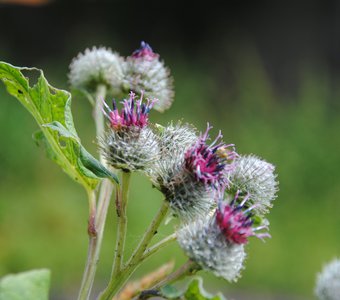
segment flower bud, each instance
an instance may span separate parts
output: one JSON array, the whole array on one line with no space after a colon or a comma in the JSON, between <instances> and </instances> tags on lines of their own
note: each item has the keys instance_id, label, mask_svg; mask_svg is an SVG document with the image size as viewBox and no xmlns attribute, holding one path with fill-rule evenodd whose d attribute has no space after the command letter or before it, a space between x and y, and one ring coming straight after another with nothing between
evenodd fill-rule
<instances>
[{"instance_id":1,"label":"flower bud","mask_svg":"<svg viewBox=\"0 0 340 300\"><path fill-rule=\"evenodd\" d=\"M123 65L124 61L122 57L120 57L118 53L114 53L109 49L102 47L98 48L94 47L91 49L86 49L84 53L79 53L78 56L73 59L70 65L69 81L72 87L80 89L85 89L91 92L95 91L97 86L101 84L105 85L109 92L115 89L119 89L123 82Z\"/></svg>"},{"instance_id":2,"label":"flower bud","mask_svg":"<svg viewBox=\"0 0 340 300\"><path fill-rule=\"evenodd\" d=\"M154 186L160 190L164 195L166 199L170 203L170 207L175 215L183 219L191 219L200 214L204 214L209 211L214 203L212 191L207 189L204 185L197 182L193 176L185 172L184 165L184 159L186 151L199 139L196 133L196 129L190 125L178 123L174 125L172 123L165 127L157 126L156 130L158 134L160 151L160 157L151 167L147 172Z\"/></svg>"},{"instance_id":3,"label":"flower bud","mask_svg":"<svg viewBox=\"0 0 340 300\"><path fill-rule=\"evenodd\" d=\"M101 146L105 158L111 167L132 171L139 170L143 170L149 167L159 156L159 148L157 139L154 133L148 126L148 114L153 105L154 101L148 100L146 104L143 101L142 97L138 100L135 99L135 94L130 92L130 98L123 101L124 108L119 112L116 105L115 101L113 101L113 111L104 103L107 112L104 112L110 121L110 128L105 140L103 140Z\"/></svg>"},{"instance_id":4,"label":"flower bud","mask_svg":"<svg viewBox=\"0 0 340 300\"><path fill-rule=\"evenodd\" d=\"M213 273L217 276L225 279L229 281L236 281L243 267L243 262L246 255L244 251L244 244L248 243L249 236L255 236L261 239L271 236L267 233L256 233L260 230L267 229L267 226L263 226L253 227L252 215L251 212L252 208L245 208L244 205L248 199L246 197L239 206L236 202L238 195L237 193L231 202L220 199L217 207L214 212L206 215L186 224L177 231L177 239L181 247L190 258L204 269Z\"/></svg>"},{"instance_id":5,"label":"flower bud","mask_svg":"<svg viewBox=\"0 0 340 300\"><path fill-rule=\"evenodd\" d=\"M180 246L189 258L195 262L205 271L212 272L215 276L224 278L229 281L236 281L240 276L240 272L244 267L243 265L246 255L243 244L230 243L225 237L219 227L211 216L206 216L185 225L177 231L177 239Z\"/></svg>"},{"instance_id":6,"label":"flower bud","mask_svg":"<svg viewBox=\"0 0 340 300\"><path fill-rule=\"evenodd\" d=\"M196 136L195 130L187 125L181 126L177 123L176 127L172 125L161 130L160 138L161 152L161 157L150 169L149 175L155 187L161 191L169 202L174 214L180 217L184 220L191 220L198 215L204 215L216 205L216 196L228 181L228 173L232 167L232 162L237 155L234 151L232 145L226 145L220 141L221 135L220 133L212 144L209 145L206 143L209 138L208 133L211 128L209 125L206 132L199 137Z\"/></svg>"},{"instance_id":7,"label":"flower bud","mask_svg":"<svg viewBox=\"0 0 340 300\"><path fill-rule=\"evenodd\" d=\"M338 300L340 295L340 259L335 259L323 267L322 272L318 274L317 279L315 290L315 295L321 300Z\"/></svg>"},{"instance_id":8,"label":"flower bud","mask_svg":"<svg viewBox=\"0 0 340 300\"><path fill-rule=\"evenodd\" d=\"M278 183L276 179L276 174L274 174L275 168L273 165L252 155L241 156L235 160L235 169L230 174L230 181L231 183L228 190L237 191L244 195L248 195L249 199L249 204L254 204L255 206L254 210L257 214L262 215L267 212L270 207L272 207L272 202L276 197Z\"/></svg>"},{"instance_id":9,"label":"flower bud","mask_svg":"<svg viewBox=\"0 0 340 300\"><path fill-rule=\"evenodd\" d=\"M165 67L163 62L159 60L159 55L153 52L152 48L146 43L142 42L140 48L133 52L131 56L127 57L124 67L125 83L129 88L137 93L144 91L146 97L155 98L159 100L154 106L155 110L162 112L170 107L174 99L173 80L170 75L170 71Z\"/></svg>"}]
</instances>

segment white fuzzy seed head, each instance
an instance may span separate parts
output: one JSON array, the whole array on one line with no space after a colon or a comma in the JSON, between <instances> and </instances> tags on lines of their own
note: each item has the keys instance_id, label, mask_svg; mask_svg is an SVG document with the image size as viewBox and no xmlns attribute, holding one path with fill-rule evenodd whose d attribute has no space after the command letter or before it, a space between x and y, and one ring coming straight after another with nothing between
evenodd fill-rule
<instances>
[{"instance_id":1,"label":"white fuzzy seed head","mask_svg":"<svg viewBox=\"0 0 340 300\"><path fill-rule=\"evenodd\" d=\"M228 242L223 235L213 219L214 217L208 215L191 223L185 225L177 231L177 239L180 246L188 256L191 259L199 265L205 270L213 273L216 277L221 277L231 282L236 281L240 276L240 271L244 268L243 263L246 257L243 244L236 244Z\"/></svg>"},{"instance_id":2,"label":"white fuzzy seed head","mask_svg":"<svg viewBox=\"0 0 340 300\"><path fill-rule=\"evenodd\" d=\"M315 295L321 300L340 300L340 259L335 259L323 267L322 272L318 274L317 279L315 290Z\"/></svg>"},{"instance_id":3,"label":"white fuzzy seed head","mask_svg":"<svg viewBox=\"0 0 340 300\"><path fill-rule=\"evenodd\" d=\"M107 87L109 92L115 89L120 89L123 82L123 67L124 61L122 57L120 57L118 53L114 53L109 49L102 47L98 48L94 47L91 49L86 49L84 53L79 53L78 56L73 59L70 65L69 81L72 87L80 89L85 89L91 92L93 92L100 83Z\"/></svg>"},{"instance_id":4,"label":"white fuzzy seed head","mask_svg":"<svg viewBox=\"0 0 340 300\"><path fill-rule=\"evenodd\" d=\"M253 155L246 156L241 156L235 160L235 168L230 175L230 181L231 183L228 190L238 191L244 194L249 194L249 203L255 204L254 212L260 215L262 215L267 212L270 207L272 207L272 201L276 198L276 194L278 190L278 183L276 179L276 174L274 174L275 168L273 165Z\"/></svg>"},{"instance_id":5,"label":"white fuzzy seed head","mask_svg":"<svg viewBox=\"0 0 340 300\"><path fill-rule=\"evenodd\" d=\"M130 171L143 170L147 168L159 158L159 149L157 140L153 132L148 127L142 128L132 127L130 128L123 128L119 131L117 131L110 129L105 139L101 140L101 149L108 164L115 168L120 169L128 170Z\"/></svg>"},{"instance_id":6,"label":"white fuzzy seed head","mask_svg":"<svg viewBox=\"0 0 340 300\"><path fill-rule=\"evenodd\" d=\"M181 124L179 121L176 125L172 123L165 127L157 126L155 130L158 136L160 151L160 158L152 165L148 171L148 175L156 188L162 192L169 203L173 213L184 221L191 220L199 215L204 215L215 205L214 194L215 191L206 187L185 170L184 159L186 151L198 140L195 128L188 124Z\"/></svg>"},{"instance_id":7,"label":"white fuzzy seed head","mask_svg":"<svg viewBox=\"0 0 340 300\"><path fill-rule=\"evenodd\" d=\"M124 72L125 84L129 90L132 90L137 93L144 91L145 96L148 98L157 98L158 102L154 106L155 110L162 112L170 107L174 99L173 79L170 75L169 69L165 67L163 62L159 60L159 55L153 52L150 46L143 42L141 48L135 51L131 56L127 57L124 67Z\"/></svg>"}]
</instances>

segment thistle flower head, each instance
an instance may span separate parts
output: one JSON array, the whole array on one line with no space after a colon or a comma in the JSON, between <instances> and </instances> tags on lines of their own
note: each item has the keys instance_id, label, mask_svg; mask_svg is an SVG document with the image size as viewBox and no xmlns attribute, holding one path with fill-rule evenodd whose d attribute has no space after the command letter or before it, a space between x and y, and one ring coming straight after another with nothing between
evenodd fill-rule
<instances>
[{"instance_id":1,"label":"thistle flower head","mask_svg":"<svg viewBox=\"0 0 340 300\"><path fill-rule=\"evenodd\" d=\"M151 101L148 99L146 103L143 103L143 94L141 94L140 99L136 100L135 97L136 96L132 91L128 100L125 99L123 102L123 108L120 113L114 99L113 102L113 111L108 106L104 104L109 113L108 117L110 121L112 129L119 131L122 127L134 127L143 128L148 125L148 116L151 109L156 100Z\"/></svg>"},{"instance_id":2,"label":"thistle flower head","mask_svg":"<svg viewBox=\"0 0 340 300\"><path fill-rule=\"evenodd\" d=\"M180 122L176 124L170 124L165 127L158 126L156 130L159 138L160 158L148 169L148 174L155 187L159 189L164 195L166 199L169 203L173 213L177 216L184 220L192 219L198 215L205 215L216 203L214 199L214 193L215 191L196 180L196 178L185 169L185 154L188 149L195 144L198 139L195 128L188 124L181 124Z\"/></svg>"},{"instance_id":3,"label":"thistle flower head","mask_svg":"<svg viewBox=\"0 0 340 300\"><path fill-rule=\"evenodd\" d=\"M237 155L232 144L227 145L221 142L222 134L220 132L214 141L209 145L206 143L209 138L208 132L211 128L208 123L207 131L198 139L195 145L188 149L185 155L185 166L188 172L192 173L198 181L202 182L206 185L214 186L216 188L224 187L228 182L227 175L233 168L232 162L237 156Z\"/></svg>"},{"instance_id":4,"label":"thistle flower head","mask_svg":"<svg viewBox=\"0 0 340 300\"><path fill-rule=\"evenodd\" d=\"M159 149L158 140L156 136L148 126L148 114L152 106L154 101L149 101L145 104L141 96L139 100L135 100L135 94L130 92L130 98L123 101L123 108L120 113L114 101L112 111L104 101L105 108L103 111L109 120L111 125L105 139L101 143L101 149L108 164L115 168L133 171L138 170L144 170L154 163L159 157Z\"/></svg>"},{"instance_id":5,"label":"thistle flower head","mask_svg":"<svg viewBox=\"0 0 340 300\"><path fill-rule=\"evenodd\" d=\"M217 277L221 277L229 281L235 281L240 277L240 273L243 268L243 263L245 259L246 255L243 244L237 244L229 242L225 237L213 218L208 215L205 216L185 225L177 231L177 241L188 257L198 264L205 270L211 272Z\"/></svg>"},{"instance_id":6,"label":"thistle flower head","mask_svg":"<svg viewBox=\"0 0 340 300\"><path fill-rule=\"evenodd\" d=\"M152 48L146 43L142 42L140 48L133 52L131 56L127 57L124 67L124 84L137 93L144 91L147 97L156 98L160 101L155 104L154 109L162 112L170 107L173 101L174 96L173 85L173 80L168 69L165 67L163 62L159 60L159 55L153 52Z\"/></svg>"},{"instance_id":7,"label":"thistle flower head","mask_svg":"<svg viewBox=\"0 0 340 300\"><path fill-rule=\"evenodd\" d=\"M247 209L244 209L244 205L249 198L246 196L243 200L240 205L235 205L238 195L237 193L235 197L229 204L225 204L220 200L219 205L216 211L216 222L222 232L227 240L232 243L240 244L244 244L248 242L248 237L255 236L261 239L271 236L267 233L256 233L257 230L267 229L267 226L259 226L255 228L253 227L253 223L251 211L254 207L251 207Z\"/></svg>"},{"instance_id":8,"label":"thistle flower head","mask_svg":"<svg viewBox=\"0 0 340 300\"><path fill-rule=\"evenodd\" d=\"M69 78L71 86L75 88L86 89L94 91L99 84L107 85L106 86L110 92L113 88L119 88L123 82L123 70L124 60L120 57L118 53L114 53L109 49L101 47L99 48L94 47L91 49L86 49L84 53L79 53L78 56L73 59L70 65L70 69Z\"/></svg>"},{"instance_id":9,"label":"thistle flower head","mask_svg":"<svg viewBox=\"0 0 340 300\"><path fill-rule=\"evenodd\" d=\"M275 168L273 165L252 155L241 156L235 160L235 168L230 174L230 181L229 190L238 191L245 195L249 194L249 204L254 204L256 205L254 210L257 214L262 215L267 212L272 205L272 201L276 198L276 193L278 189L278 183L276 179L276 174L274 174Z\"/></svg>"},{"instance_id":10,"label":"thistle flower head","mask_svg":"<svg viewBox=\"0 0 340 300\"><path fill-rule=\"evenodd\" d=\"M321 300L338 300L340 293L340 259L335 259L323 267L322 272L318 274L317 279L315 290L316 296Z\"/></svg>"},{"instance_id":11,"label":"thistle flower head","mask_svg":"<svg viewBox=\"0 0 340 300\"><path fill-rule=\"evenodd\" d=\"M160 159L153 164L148 171L148 174L154 185L161 190L162 190L164 186L173 185L174 180L176 177L176 181L182 181L180 178L184 171L184 155L187 149L197 141L196 129L187 124L182 125L180 122L174 125L172 123L165 127L156 124L156 133L158 137L160 152Z\"/></svg>"}]
</instances>

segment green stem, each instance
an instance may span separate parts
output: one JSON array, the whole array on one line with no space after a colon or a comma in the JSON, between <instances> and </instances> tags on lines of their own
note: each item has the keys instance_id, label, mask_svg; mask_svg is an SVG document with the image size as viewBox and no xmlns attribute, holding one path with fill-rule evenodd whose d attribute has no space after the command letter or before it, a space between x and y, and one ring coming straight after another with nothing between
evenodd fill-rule
<instances>
[{"instance_id":1,"label":"green stem","mask_svg":"<svg viewBox=\"0 0 340 300\"><path fill-rule=\"evenodd\" d=\"M127 171L122 171L122 181L121 190L118 194L117 205L117 211L118 221L117 234L116 241L115 256L112 275L110 276L115 277L121 271L124 253L127 225L127 206L129 189L131 174L131 172Z\"/></svg>"},{"instance_id":2,"label":"green stem","mask_svg":"<svg viewBox=\"0 0 340 300\"><path fill-rule=\"evenodd\" d=\"M96 196L93 190L88 192L89 204L89 214L88 227L89 243L87 261L85 269L83 276L82 282L78 297L78 300L85 300L89 299L94 278L94 274L96 269L96 260L95 260L97 244L96 218Z\"/></svg>"},{"instance_id":3,"label":"green stem","mask_svg":"<svg viewBox=\"0 0 340 300\"><path fill-rule=\"evenodd\" d=\"M97 300L110 300L119 292L122 287L126 282L142 261L141 259L148 245L153 237L157 232L157 230L165 216L167 212L169 207L169 203L167 201L163 201L162 205L158 211L156 215L147 229L142 239L127 263L114 277L112 276L108 285L104 291L98 296Z\"/></svg>"},{"instance_id":4,"label":"green stem","mask_svg":"<svg viewBox=\"0 0 340 300\"><path fill-rule=\"evenodd\" d=\"M130 259L128 263L128 265L133 265L140 260L140 259L144 253L148 245L155 234L157 234L157 230L165 216L166 216L169 206L169 202L167 201L163 201L162 205L151 223L144 234L144 235L138 246L135 250Z\"/></svg>"},{"instance_id":5,"label":"green stem","mask_svg":"<svg viewBox=\"0 0 340 300\"><path fill-rule=\"evenodd\" d=\"M160 241L154 245L147 249L145 251L141 259L143 261L152 255L156 253L163 248L167 246L177 239L176 233L173 233Z\"/></svg>"},{"instance_id":6,"label":"green stem","mask_svg":"<svg viewBox=\"0 0 340 300\"><path fill-rule=\"evenodd\" d=\"M103 103L105 100L107 89L105 85L99 85L97 86L96 95L96 100L93 115L95 121L96 127L96 135L97 139L102 138L105 131L104 122L104 115L102 110L103 108ZM100 160L103 164L103 159L101 154Z\"/></svg>"},{"instance_id":7,"label":"green stem","mask_svg":"<svg viewBox=\"0 0 340 300\"><path fill-rule=\"evenodd\" d=\"M194 274L202 268L194 262L190 260L189 260L177 270L170 274L165 278L161 281L149 289L152 290L157 290L166 285L178 280L182 279L183 277L195 275Z\"/></svg>"},{"instance_id":8,"label":"green stem","mask_svg":"<svg viewBox=\"0 0 340 300\"><path fill-rule=\"evenodd\" d=\"M78 300L88 300L90 296L92 287L94 280L100 253L106 219L108 209L113 189L113 185L110 180L104 179L101 183L99 193L99 198L96 210L96 200L93 190L91 194L90 206L89 233L89 243L88 256L81 287L79 293ZM99 85L96 92L96 101L94 109L94 117L96 128L96 133L97 139L104 135L104 119L102 111L102 104L106 95L106 86L102 85ZM100 161L105 164L102 154L100 156Z\"/></svg>"}]
</instances>

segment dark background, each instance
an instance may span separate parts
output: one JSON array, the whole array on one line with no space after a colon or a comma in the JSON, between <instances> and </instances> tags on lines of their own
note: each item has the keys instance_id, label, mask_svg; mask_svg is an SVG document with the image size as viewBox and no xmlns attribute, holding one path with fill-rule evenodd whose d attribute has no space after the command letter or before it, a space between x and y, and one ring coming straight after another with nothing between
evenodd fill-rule
<instances>
[{"instance_id":1,"label":"dark background","mask_svg":"<svg viewBox=\"0 0 340 300\"><path fill-rule=\"evenodd\" d=\"M110 45L122 53L129 53L143 39L156 46L163 56L172 58L179 55L192 62L211 69L217 69L216 60L225 61L226 56L236 55L242 48L253 47L257 50L266 68L279 86L291 88L299 65L311 61L325 63L335 73L339 71L340 1L283 1L225 1L222 6L220 1L205 1L187 2L185 6L181 1L52 1L42 5L19 5L0 4L1 36L1 52L3 57L11 59L18 64L34 64L52 58L58 60L68 56L72 57L77 50L74 46L83 47L92 46L94 41L100 44L104 41L110 41Z\"/></svg>"}]
</instances>

